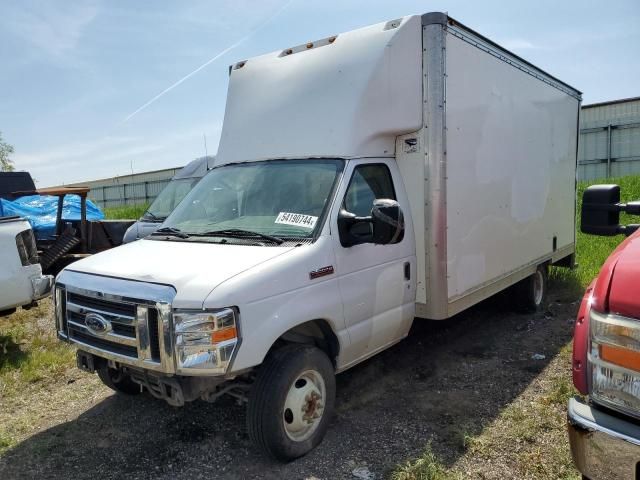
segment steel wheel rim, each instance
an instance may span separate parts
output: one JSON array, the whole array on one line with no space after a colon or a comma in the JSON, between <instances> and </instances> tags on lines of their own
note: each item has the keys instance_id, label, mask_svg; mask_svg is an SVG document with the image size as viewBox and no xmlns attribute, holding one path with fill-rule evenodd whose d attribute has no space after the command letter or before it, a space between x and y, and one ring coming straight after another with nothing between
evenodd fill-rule
<instances>
[{"instance_id":1,"label":"steel wheel rim","mask_svg":"<svg viewBox=\"0 0 640 480\"><path fill-rule=\"evenodd\" d=\"M533 289L534 287L534 302L536 306L540 305L542 302L544 290L544 280L542 272L538 270L534 276Z\"/></svg>"},{"instance_id":2,"label":"steel wheel rim","mask_svg":"<svg viewBox=\"0 0 640 480\"><path fill-rule=\"evenodd\" d=\"M325 382L321 374L314 370L307 370L298 375L288 390L282 415L282 419L285 432L290 439L297 442L309 439L317 429L323 418L326 394Z\"/></svg>"}]
</instances>

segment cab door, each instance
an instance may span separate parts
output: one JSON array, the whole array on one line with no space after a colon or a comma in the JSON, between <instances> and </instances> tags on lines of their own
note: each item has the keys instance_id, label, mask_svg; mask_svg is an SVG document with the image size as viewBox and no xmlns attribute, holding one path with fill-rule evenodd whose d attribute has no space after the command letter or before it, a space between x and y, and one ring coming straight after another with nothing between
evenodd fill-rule
<instances>
[{"instance_id":1,"label":"cab door","mask_svg":"<svg viewBox=\"0 0 640 480\"><path fill-rule=\"evenodd\" d=\"M405 337L415 314L416 270L415 243L408 201L400 175L394 160L384 159L351 160L345 170L344 179L331 215L331 230L336 260L336 266L346 325L351 344L341 352L340 368L345 368ZM360 217L370 217L374 200L384 198L397 200L404 214L405 230L402 240L398 243L383 245L366 243L345 247L341 244L338 223L339 210L343 209ZM367 223L355 225L354 235L370 236Z\"/></svg>"}]
</instances>

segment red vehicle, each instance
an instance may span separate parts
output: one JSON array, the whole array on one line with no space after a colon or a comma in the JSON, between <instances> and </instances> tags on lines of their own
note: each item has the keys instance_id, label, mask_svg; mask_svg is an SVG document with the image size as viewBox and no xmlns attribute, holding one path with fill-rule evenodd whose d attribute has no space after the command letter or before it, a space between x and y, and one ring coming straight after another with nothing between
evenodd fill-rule
<instances>
[{"instance_id":1,"label":"red vehicle","mask_svg":"<svg viewBox=\"0 0 640 480\"><path fill-rule=\"evenodd\" d=\"M573 461L584 477L592 480L607 479L640 479L640 236L639 225L619 225L620 211L640 215L640 202L620 203L620 188L616 185L596 185L584 191L581 228L584 233L607 236L622 234L629 235L609 257L587 290L582 301L575 326L573 353L573 382L580 393L587 396L587 401L576 398L570 400L568 407L568 428Z\"/></svg>"}]
</instances>

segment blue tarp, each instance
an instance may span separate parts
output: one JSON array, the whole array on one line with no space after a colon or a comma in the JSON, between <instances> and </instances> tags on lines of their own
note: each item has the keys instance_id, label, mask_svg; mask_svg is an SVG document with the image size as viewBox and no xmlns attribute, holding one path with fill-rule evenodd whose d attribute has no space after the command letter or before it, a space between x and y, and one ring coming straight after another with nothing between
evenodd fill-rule
<instances>
[{"instance_id":1,"label":"blue tarp","mask_svg":"<svg viewBox=\"0 0 640 480\"><path fill-rule=\"evenodd\" d=\"M27 219L33 228L36 238L40 240L53 238L55 231L58 197L46 195L32 195L22 197L12 200L0 199L0 216L19 216ZM80 220L81 210L80 196L67 194L64 198L62 216L63 220ZM104 214L94 203L87 199L86 205L87 213L87 220L100 220L104 218Z\"/></svg>"}]
</instances>

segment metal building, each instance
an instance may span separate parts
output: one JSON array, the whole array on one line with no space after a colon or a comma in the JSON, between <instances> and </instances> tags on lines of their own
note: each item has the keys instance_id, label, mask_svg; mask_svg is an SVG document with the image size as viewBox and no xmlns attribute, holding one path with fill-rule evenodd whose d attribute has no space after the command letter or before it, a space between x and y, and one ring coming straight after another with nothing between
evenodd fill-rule
<instances>
[{"instance_id":1,"label":"metal building","mask_svg":"<svg viewBox=\"0 0 640 480\"><path fill-rule=\"evenodd\" d=\"M610 177L616 177L633 174L640 174L640 97L631 98L593 104L583 106L581 111L578 174L578 180L592 180Z\"/></svg>"},{"instance_id":2,"label":"metal building","mask_svg":"<svg viewBox=\"0 0 640 480\"><path fill-rule=\"evenodd\" d=\"M145 172L71 184L65 186L90 186L89 197L102 208L126 205L137 205L151 202L160 192L182 166L171 168Z\"/></svg>"}]
</instances>

